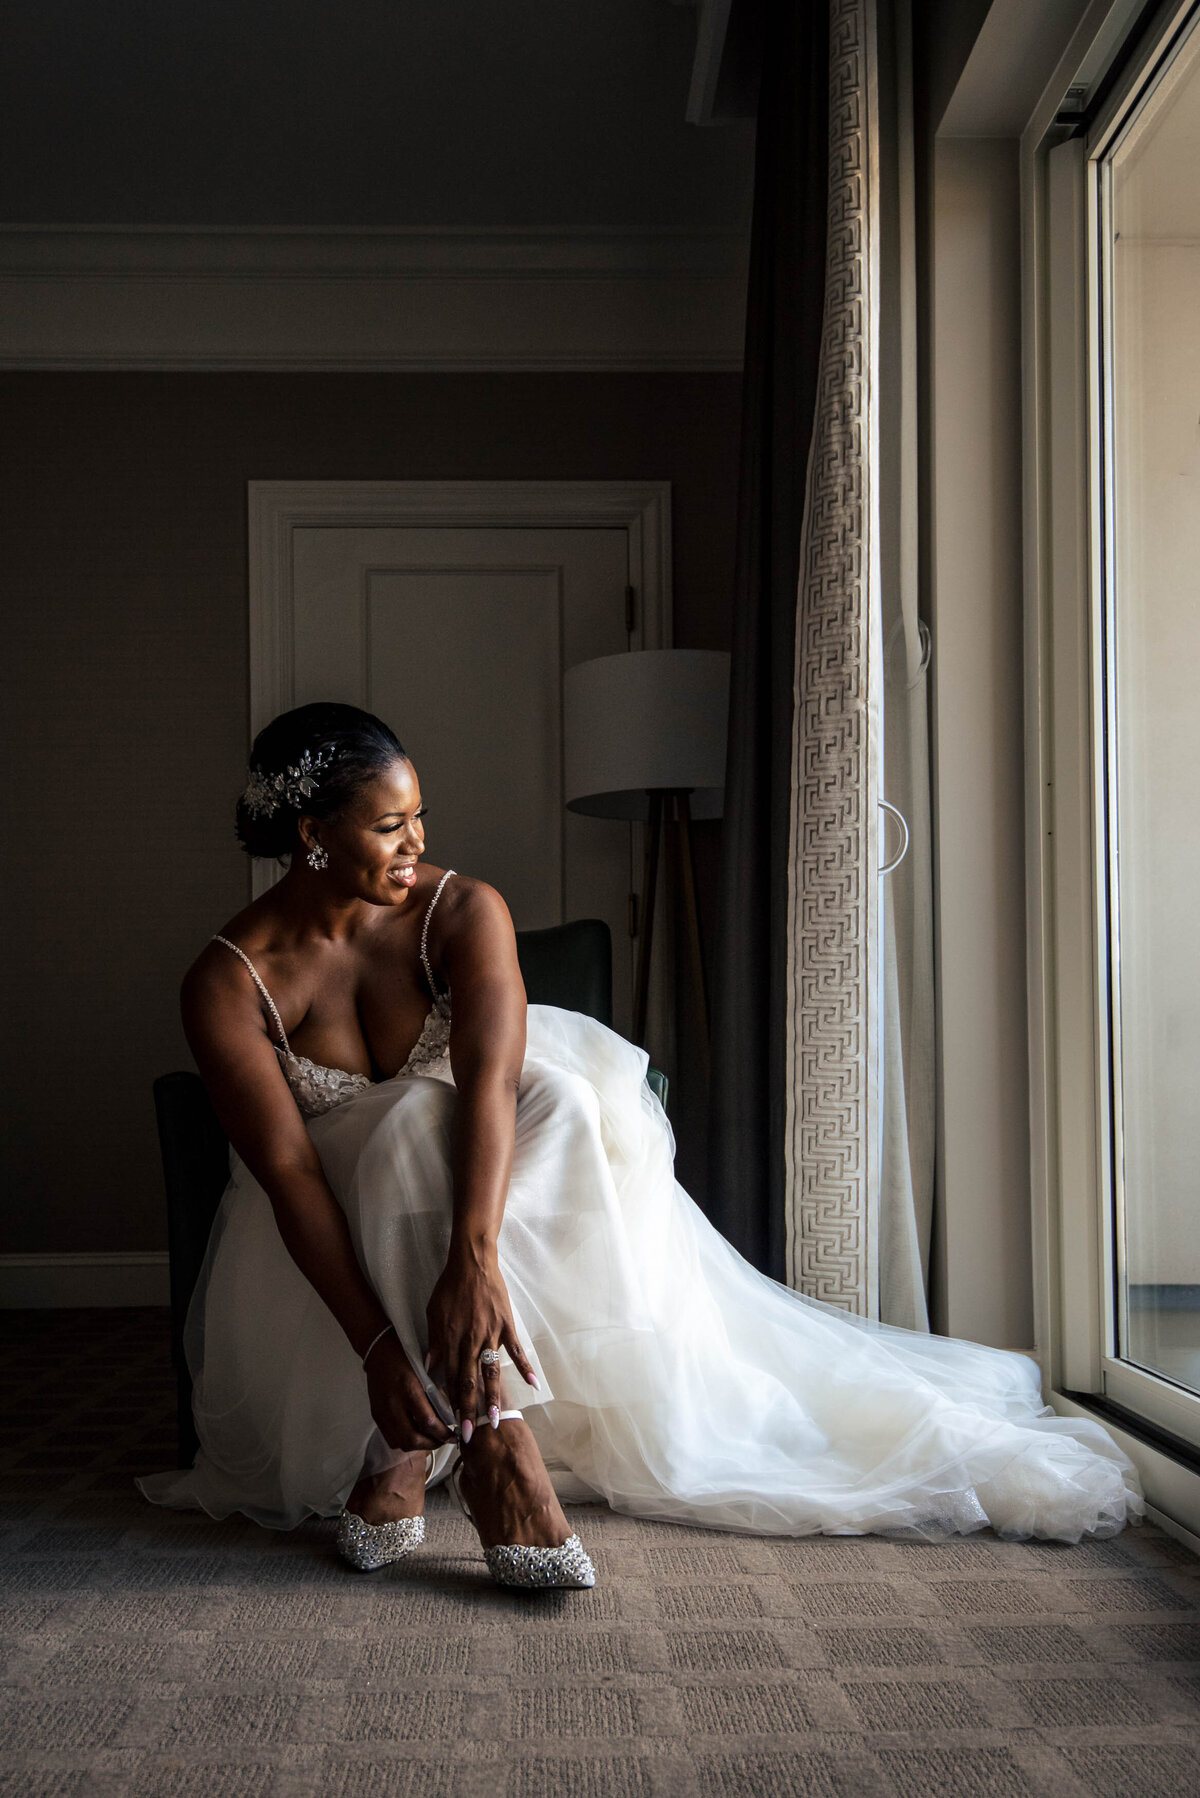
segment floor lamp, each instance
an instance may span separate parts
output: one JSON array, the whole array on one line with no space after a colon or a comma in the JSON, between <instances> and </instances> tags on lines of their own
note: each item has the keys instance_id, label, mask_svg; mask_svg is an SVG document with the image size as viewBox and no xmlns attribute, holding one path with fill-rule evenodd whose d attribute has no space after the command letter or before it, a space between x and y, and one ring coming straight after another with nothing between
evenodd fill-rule
<instances>
[{"instance_id":1,"label":"floor lamp","mask_svg":"<svg viewBox=\"0 0 1200 1798\"><path fill-rule=\"evenodd\" d=\"M564 741L565 797L568 808L585 815L646 823L645 852L634 1010L634 1039L645 1047L650 968L660 868L668 838L675 835L687 953L706 1063L709 1044L708 1004L701 951L691 826L693 820L717 818L722 814L728 703L729 657L725 653L691 650L634 651L592 660L568 669L564 678Z\"/></svg>"}]
</instances>

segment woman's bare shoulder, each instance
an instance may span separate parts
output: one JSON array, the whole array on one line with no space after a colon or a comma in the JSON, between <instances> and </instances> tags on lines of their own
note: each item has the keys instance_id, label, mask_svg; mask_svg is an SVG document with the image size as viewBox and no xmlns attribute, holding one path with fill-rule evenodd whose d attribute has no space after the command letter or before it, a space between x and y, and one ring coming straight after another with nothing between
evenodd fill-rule
<instances>
[{"instance_id":1,"label":"woman's bare shoulder","mask_svg":"<svg viewBox=\"0 0 1200 1798\"><path fill-rule=\"evenodd\" d=\"M459 930L488 926L500 921L511 922L506 902L496 888L480 879L456 873L447 883L437 910L444 911L443 925Z\"/></svg>"},{"instance_id":2,"label":"woman's bare shoulder","mask_svg":"<svg viewBox=\"0 0 1200 1798\"><path fill-rule=\"evenodd\" d=\"M181 984L181 997L185 1010L193 1006L222 1000L237 993L246 981L246 971L239 958L214 938L209 941L185 972Z\"/></svg>"},{"instance_id":3,"label":"woman's bare shoulder","mask_svg":"<svg viewBox=\"0 0 1200 1798\"><path fill-rule=\"evenodd\" d=\"M461 961L464 955L470 965L498 958L502 962L515 951L514 928L506 902L497 889L484 880L457 875L446 884L442 898L433 915L430 934L433 953L448 963Z\"/></svg>"},{"instance_id":4,"label":"woman's bare shoulder","mask_svg":"<svg viewBox=\"0 0 1200 1798\"><path fill-rule=\"evenodd\" d=\"M238 912L208 939L184 975L183 991L195 995L238 990L245 979L245 967L228 945L233 944L252 960L269 954L271 943L270 923L260 899Z\"/></svg>"}]
</instances>

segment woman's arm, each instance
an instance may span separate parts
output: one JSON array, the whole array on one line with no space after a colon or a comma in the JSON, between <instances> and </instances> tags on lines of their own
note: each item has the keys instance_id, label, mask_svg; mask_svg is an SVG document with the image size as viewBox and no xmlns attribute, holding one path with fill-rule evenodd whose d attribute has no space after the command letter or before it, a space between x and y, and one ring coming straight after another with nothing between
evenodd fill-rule
<instances>
[{"instance_id":1,"label":"woman's arm","mask_svg":"<svg viewBox=\"0 0 1200 1798\"><path fill-rule=\"evenodd\" d=\"M345 1217L332 1193L267 1034L256 991L248 975L229 951L219 946L206 950L184 980L182 1006L185 1032L218 1118L237 1152L268 1195L286 1250L332 1313L360 1358L389 1323L387 1315L359 1265ZM450 1434L433 1409L394 1332L389 1334L373 1349L366 1368L372 1413L390 1446L408 1450L436 1447Z\"/></svg>"},{"instance_id":2,"label":"woman's arm","mask_svg":"<svg viewBox=\"0 0 1200 1798\"><path fill-rule=\"evenodd\" d=\"M428 1305L430 1356L468 1440L480 1407L495 1416L501 1401L498 1367L480 1368L479 1355L484 1348L504 1346L526 1381L536 1386L536 1377L515 1332L508 1297L499 1269L497 1245L512 1166L516 1105L525 1051L526 1003L510 915L498 892L482 883L468 883L446 925L441 959L454 997L449 1054L457 1092L452 1154L454 1212L447 1264Z\"/></svg>"}]
</instances>

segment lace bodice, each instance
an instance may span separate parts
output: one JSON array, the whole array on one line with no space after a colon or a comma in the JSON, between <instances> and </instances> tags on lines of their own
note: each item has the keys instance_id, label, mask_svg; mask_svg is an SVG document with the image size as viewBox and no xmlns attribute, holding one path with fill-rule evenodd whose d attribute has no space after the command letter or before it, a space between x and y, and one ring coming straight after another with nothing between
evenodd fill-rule
<instances>
[{"instance_id":1,"label":"lace bodice","mask_svg":"<svg viewBox=\"0 0 1200 1798\"><path fill-rule=\"evenodd\" d=\"M303 1116L315 1117L370 1088L373 1083L369 1074L356 1074L342 1069L323 1066L274 1044L286 1081Z\"/></svg>"},{"instance_id":2,"label":"lace bodice","mask_svg":"<svg viewBox=\"0 0 1200 1798\"><path fill-rule=\"evenodd\" d=\"M364 1092L374 1084L370 1076L319 1064L291 1050L277 1007L248 955L228 939L219 935L214 938L232 951L247 967L264 1000L281 1040L273 1045L286 1081L304 1117L315 1117ZM438 991L428 953L428 935L431 916L448 879L456 871L446 870L427 908L421 931L420 956L433 1001L415 1045L394 1079L419 1074L449 1080L450 994Z\"/></svg>"}]
</instances>

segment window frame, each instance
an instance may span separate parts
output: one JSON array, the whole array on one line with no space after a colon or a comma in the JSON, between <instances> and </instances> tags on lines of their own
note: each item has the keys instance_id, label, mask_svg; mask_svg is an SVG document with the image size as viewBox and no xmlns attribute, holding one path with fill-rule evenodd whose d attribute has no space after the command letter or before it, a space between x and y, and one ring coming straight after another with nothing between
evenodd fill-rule
<instances>
[{"instance_id":1,"label":"window frame","mask_svg":"<svg viewBox=\"0 0 1200 1798\"><path fill-rule=\"evenodd\" d=\"M1123 1068L1120 982L1112 973L1119 958L1120 888L1115 850L1117 786L1115 607L1118 599L1114 521L1116 515L1114 413L1108 386L1114 374L1113 156L1137 130L1171 68L1200 30L1200 4L1179 8L1134 64L1129 77L1087 136L1089 244L1089 360L1092 370L1093 411L1090 476L1094 517L1091 599L1095 647L1093 712L1096 755L1096 878L1100 990L1105 1002L1101 1013L1103 1071L1098 1098L1106 1161L1101 1191L1106 1214L1103 1236L1105 1279L1100 1376L1105 1397L1179 1435L1200 1449L1200 1395L1119 1357L1120 1341L1128 1339L1127 1293L1118 1271L1125 1261L1125 1214L1123 1182Z\"/></svg>"},{"instance_id":2,"label":"window frame","mask_svg":"<svg viewBox=\"0 0 1200 1798\"><path fill-rule=\"evenodd\" d=\"M1114 786L1115 735L1105 728L1112 685L1112 412L1104 379L1111 363L1110 236L1106 228L1113 150L1135 123L1167 67L1200 24L1200 0L1176 0L1160 7L1144 34L1125 20L1126 65L1084 132L1059 110L1079 94L1076 71L1088 52L1085 26L1113 65L1113 18L1120 5L1093 6L1022 139L1025 391L1027 832L1035 1273L1038 1335L1050 1401L1067 1413L1097 1412L1105 1417L1141 1468L1149 1497L1189 1530L1200 1533L1200 1397L1118 1359L1117 1260L1123 1225L1115 1175L1120 1153L1119 993L1111 977L1111 933L1117 922L1108 851Z\"/></svg>"}]
</instances>

